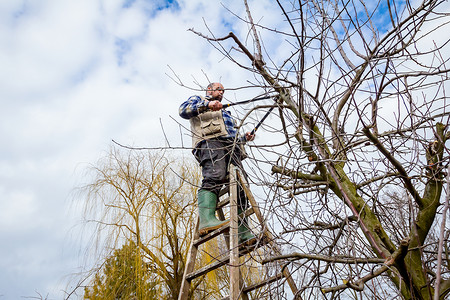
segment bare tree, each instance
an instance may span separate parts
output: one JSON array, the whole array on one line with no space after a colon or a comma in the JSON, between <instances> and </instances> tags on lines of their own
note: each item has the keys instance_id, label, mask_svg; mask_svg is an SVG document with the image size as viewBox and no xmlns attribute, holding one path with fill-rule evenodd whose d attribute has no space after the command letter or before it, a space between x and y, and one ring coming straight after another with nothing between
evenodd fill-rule
<instances>
[{"instance_id":1,"label":"bare tree","mask_svg":"<svg viewBox=\"0 0 450 300\"><path fill-rule=\"evenodd\" d=\"M445 168L450 160L446 143L450 138L448 127L450 115L446 88L449 82L449 39L442 35L450 30L447 1L437 0L414 1L277 1L273 5L281 17L277 25L265 25L262 16L254 17L248 2L244 0L245 16L235 13L236 21L248 25L248 37L232 32L222 37L213 32L192 31L209 42L228 59L252 73L253 78L249 85L269 93L275 91L279 98L270 105L278 108L278 121L264 127L266 139L251 147L249 164L253 184L261 186L264 193L260 200L286 254L279 257L266 258L266 262L282 259L290 261L303 299L314 299L321 294L328 299L345 298L395 299L432 299L435 293L442 299L450 293L450 280L448 228L444 238L440 274L440 285L435 285L439 236L440 205L444 198ZM246 114L242 123L256 120L265 106L256 106ZM433 286L441 286L437 292Z\"/></svg>"}]
</instances>

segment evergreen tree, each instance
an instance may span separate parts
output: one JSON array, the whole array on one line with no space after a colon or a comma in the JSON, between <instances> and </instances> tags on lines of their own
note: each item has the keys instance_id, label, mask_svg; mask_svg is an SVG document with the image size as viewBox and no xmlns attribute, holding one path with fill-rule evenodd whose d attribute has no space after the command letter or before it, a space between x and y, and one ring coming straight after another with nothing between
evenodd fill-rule
<instances>
[{"instance_id":1,"label":"evergreen tree","mask_svg":"<svg viewBox=\"0 0 450 300\"><path fill-rule=\"evenodd\" d=\"M85 289L84 299L89 299L93 300L98 299L157 299L157 291L156 287L158 283L149 271L148 264L145 263L139 249L134 242L130 241L119 249L114 250L113 254L107 258L101 269L95 275L92 286Z\"/></svg>"}]
</instances>

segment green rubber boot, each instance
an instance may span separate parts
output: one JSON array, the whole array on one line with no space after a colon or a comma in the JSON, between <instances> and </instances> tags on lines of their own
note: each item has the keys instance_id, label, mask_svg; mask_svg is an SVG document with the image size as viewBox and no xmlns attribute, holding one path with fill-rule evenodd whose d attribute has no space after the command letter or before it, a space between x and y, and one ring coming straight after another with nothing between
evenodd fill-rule
<instances>
[{"instance_id":1,"label":"green rubber boot","mask_svg":"<svg viewBox=\"0 0 450 300\"><path fill-rule=\"evenodd\" d=\"M215 212L217 204L217 198L216 194L207 190L201 189L198 192L198 199L199 221L199 232L200 236L204 235L229 223L229 220L221 221L216 218Z\"/></svg>"},{"instance_id":2,"label":"green rubber boot","mask_svg":"<svg viewBox=\"0 0 450 300\"><path fill-rule=\"evenodd\" d=\"M241 244L245 244L246 246L250 246L256 243L257 242L257 238L256 237L251 231L248 227L247 217L242 217L244 218L239 218L238 235L238 243ZM238 214L241 215L242 211L239 207L238 210Z\"/></svg>"}]
</instances>

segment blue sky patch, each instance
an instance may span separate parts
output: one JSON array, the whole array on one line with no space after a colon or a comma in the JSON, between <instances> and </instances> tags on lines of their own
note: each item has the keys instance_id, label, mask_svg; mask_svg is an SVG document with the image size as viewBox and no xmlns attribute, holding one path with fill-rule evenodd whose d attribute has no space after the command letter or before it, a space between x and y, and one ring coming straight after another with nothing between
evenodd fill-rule
<instances>
[{"instance_id":1,"label":"blue sky patch","mask_svg":"<svg viewBox=\"0 0 450 300\"><path fill-rule=\"evenodd\" d=\"M121 6L124 8L128 8L132 6L136 1L137 0L125 0L123 5Z\"/></svg>"},{"instance_id":2,"label":"blue sky patch","mask_svg":"<svg viewBox=\"0 0 450 300\"><path fill-rule=\"evenodd\" d=\"M162 10L167 9L174 10L178 10L181 8L176 0L166 0L164 1L158 1L157 8L157 10Z\"/></svg>"},{"instance_id":3,"label":"blue sky patch","mask_svg":"<svg viewBox=\"0 0 450 300\"><path fill-rule=\"evenodd\" d=\"M123 39L117 38L116 38L114 43L115 47L115 51L118 65L121 66L123 65L125 61L125 57L127 53L131 51L131 46L129 42Z\"/></svg>"},{"instance_id":4,"label":"blue sky patch","mask_svg":"<svg viewBox=\"0 0 450 300\"><path fill-rule=\"evenodd\" d=\"M167 10L176 11L180 10L180 6L177 0L124 0L122 7L125 8L129 8L138 3L142 4L142 6L146 12L150 17L154 17L159 11Z\"/></svg>"}]
</instances>

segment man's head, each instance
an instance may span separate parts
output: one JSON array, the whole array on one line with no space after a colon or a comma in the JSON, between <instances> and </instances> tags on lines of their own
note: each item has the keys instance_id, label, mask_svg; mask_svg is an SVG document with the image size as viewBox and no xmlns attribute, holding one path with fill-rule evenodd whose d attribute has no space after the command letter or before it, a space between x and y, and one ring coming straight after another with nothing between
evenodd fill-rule
<instances>
[{"instance_id":1,"label":"man's head","mask_svg":"<svg viewBox=\"0 0 450 300\"><path fill-rule=\"evenodd\" d=\"M210 83L207 87L206 95L209 96L211 96L211 99L221 101L223 97L224 92L224 88L222 84L220 83Z\"/></svg>"}]
</instances>

